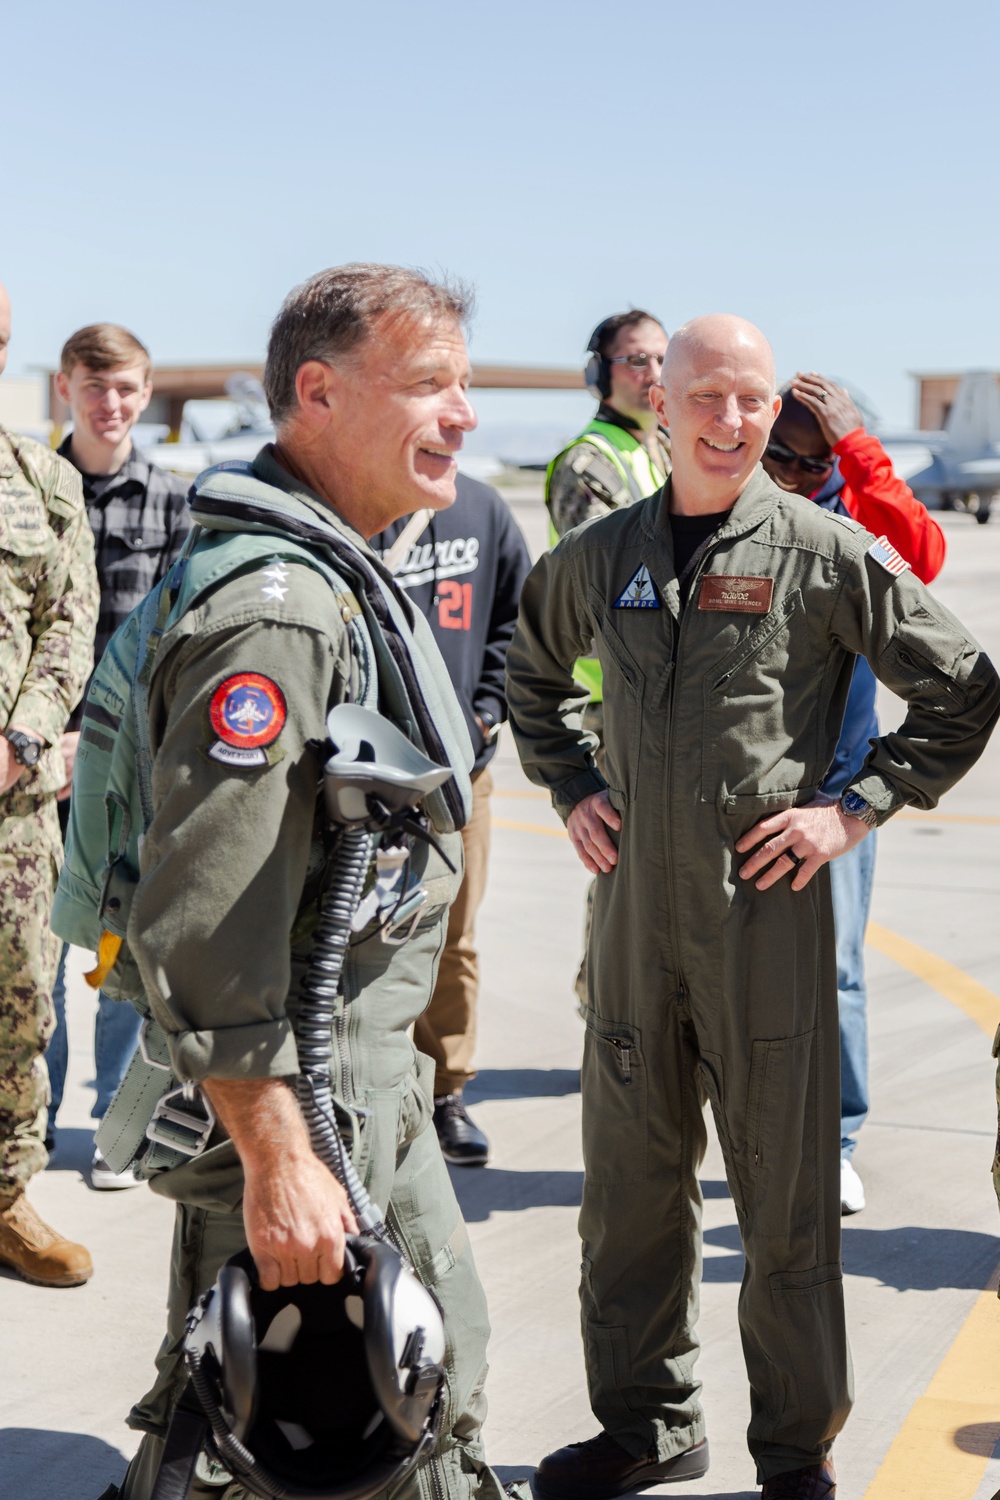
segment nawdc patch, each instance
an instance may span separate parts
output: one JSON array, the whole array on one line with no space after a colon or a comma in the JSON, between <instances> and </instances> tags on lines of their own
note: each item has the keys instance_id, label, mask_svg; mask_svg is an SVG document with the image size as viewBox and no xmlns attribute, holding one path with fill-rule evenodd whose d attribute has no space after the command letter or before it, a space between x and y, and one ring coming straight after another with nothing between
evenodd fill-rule
<instances>
[{"instance_id":1,"label":"nawdc patch","mask_svg":"<svg viewBox=\"0 0 1000 1500\"><path fill-rule=\"evenodd\" d=\"M646 565L642 564L613 606L616 609L657 609L661 607Z\"/></svg>"},{"instance_id":2,"label":"nawdc patch","mask_svg":"<svg viewBox=\"0 0 1000 1500\"><path fill-rule=\"evenodd\" d=\"M883 535L876 540L868 549L868 555L893 576L898 576L910 568L910 564L904 559L889 542L887 537Z\"/></svg>"},{"instance_id":3,"label":"nawdc patch","mask_svg":"<svg viewBox=\"0 0 1000 1500\"><path fill-rule=\"evenodd\" d=\"M281 733L287 718L286 700L282 691L272 679L258 673L244 672L228 677L215 690L211 699L209 713L211 725L218 739L207 751L209 756L224 764L240 767L260 766L269 762L264 747L272 745Z\"/></svg>"}]
</instances>

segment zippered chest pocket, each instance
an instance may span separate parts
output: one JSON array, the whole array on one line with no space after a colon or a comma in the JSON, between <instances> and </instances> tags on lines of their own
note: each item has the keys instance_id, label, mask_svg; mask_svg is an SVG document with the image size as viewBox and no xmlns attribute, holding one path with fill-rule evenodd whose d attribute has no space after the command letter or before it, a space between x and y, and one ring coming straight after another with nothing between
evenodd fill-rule
<instances>
[{"instance_id":1,"label":"zippered chest pocket","mask_svg":"<svg viewBox=\"0 0 1000 1500\"><path fill-rule=\"evenodd\" d=\"M792 791L803 784L816 760L819 719L816 700L819 683L801 592L795 589L779 601L774 610L738 641L718 663L706 671L703 681L702 779L701 801L715 802L724 795L750 791L759 794Z\"/></svg>"}]
</instances>

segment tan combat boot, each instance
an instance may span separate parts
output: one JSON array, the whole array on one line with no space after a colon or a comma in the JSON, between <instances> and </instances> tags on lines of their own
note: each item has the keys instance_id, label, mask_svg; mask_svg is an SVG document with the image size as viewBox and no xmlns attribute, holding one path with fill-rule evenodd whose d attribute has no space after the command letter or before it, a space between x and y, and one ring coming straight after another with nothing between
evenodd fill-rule
<instances>
[{"instance_id":1,"label":"tan combat boot","mask_svg":"<svg viewBox=\"0 0 1000 1500\"><path fill-rule=\"evenodd\" d=\"M0 1200L0 1263L10 1266L27 1281L46 1287L68 1287L82 1284L92 1276L93 1266L89 1252L82 1246L62 1238L40 1218L22 1190L14 1200Z\"/></svg>"}]
</instances>

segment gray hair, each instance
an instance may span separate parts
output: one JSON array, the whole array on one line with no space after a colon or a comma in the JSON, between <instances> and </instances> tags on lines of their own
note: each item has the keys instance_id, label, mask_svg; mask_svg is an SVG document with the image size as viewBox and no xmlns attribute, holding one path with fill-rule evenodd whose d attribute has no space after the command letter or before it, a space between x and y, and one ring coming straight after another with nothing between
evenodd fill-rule
<instances>
[{"instance_id":1,"label":"gray hair","mask_svg":"<svg viewBox=\"0 0 1000 1500\"><path fill-rule=\"evenodd\" d=\"M465 326L471 316L473 301L472 289L454 279L435 281L419 270L371 263L354 263L321 271L289 293L271 327L262 383L276 427L295 414L298 404L295 385L298 370L306 361L317 360L332 364L346 358L371 336L375 325L383 319L407 318L420 322L454 319Z\"/></svg>"}]
</instances>

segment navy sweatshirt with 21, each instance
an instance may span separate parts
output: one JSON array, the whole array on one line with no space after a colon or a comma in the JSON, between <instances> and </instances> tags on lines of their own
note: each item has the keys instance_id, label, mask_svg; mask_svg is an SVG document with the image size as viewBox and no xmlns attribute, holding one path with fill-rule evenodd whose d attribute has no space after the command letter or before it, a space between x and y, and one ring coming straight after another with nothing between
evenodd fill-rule
<instances>
[{"instance_id":1,"label":"navy sweatshirt with 21","mask_svg":"<svg viewBox=\"0 0 1000 1500\"><path fill-rule=\"evenodd\" d=\"M508 717L505 693L505 658L516 624L520 591L531 564L525 540L507 505L494 488L459 473L456 500L450 508L434 513L421 536L413 544L394 575L398 584L428 620L465 713L476 755L475 770L480 771L494 754L495 742L486 743L475 718L487 716L499 724ZM407 525L408 517L397 521L371 541L375 549L384 554Z\"/></svg>"}]
</instances>

